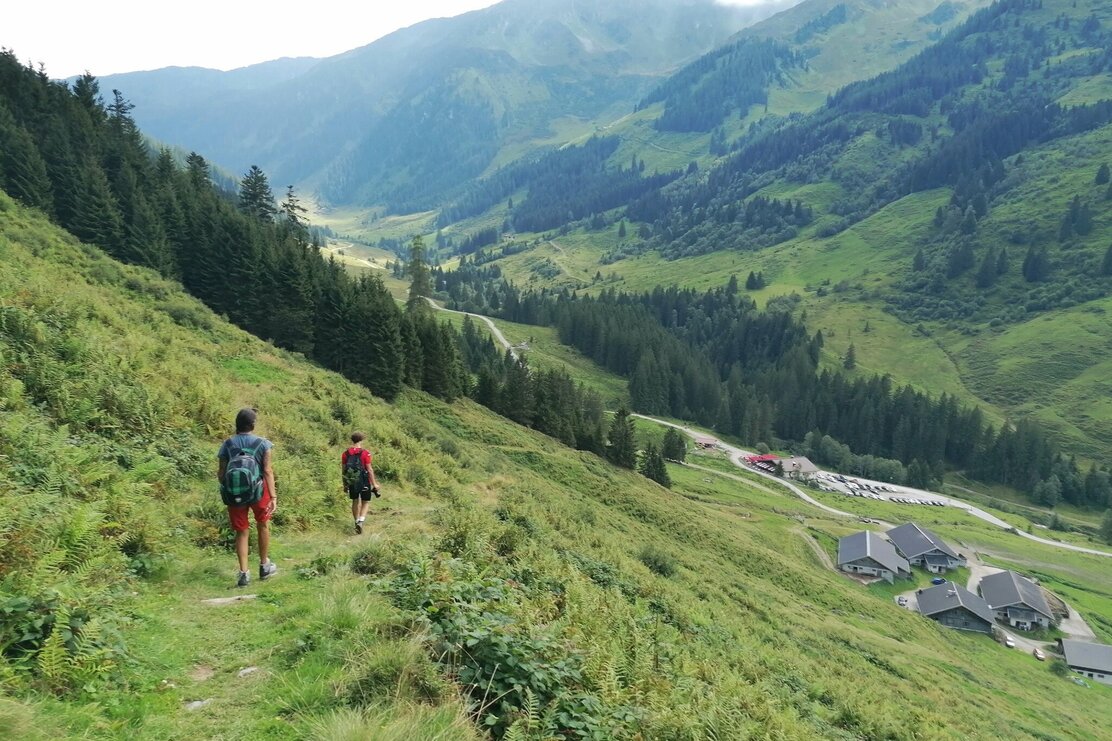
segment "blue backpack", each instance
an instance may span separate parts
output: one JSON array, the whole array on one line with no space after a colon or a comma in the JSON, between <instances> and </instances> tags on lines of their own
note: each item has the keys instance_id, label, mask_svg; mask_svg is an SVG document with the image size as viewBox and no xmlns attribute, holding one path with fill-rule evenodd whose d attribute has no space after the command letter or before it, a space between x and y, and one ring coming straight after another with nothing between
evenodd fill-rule
<instances>
[{"instance_id":1,"label":"blue backpack","mask_svg":"<svg viewBox=\"0 0 1112 741\"><path fill-rule=\"evenodd\" d=\"M260 440L254 448L232 448L221 484L221 495L225 506L247 506L259 502L263 495L263 476L256 455L264 443Z\"/></svg>"}]
</instances>

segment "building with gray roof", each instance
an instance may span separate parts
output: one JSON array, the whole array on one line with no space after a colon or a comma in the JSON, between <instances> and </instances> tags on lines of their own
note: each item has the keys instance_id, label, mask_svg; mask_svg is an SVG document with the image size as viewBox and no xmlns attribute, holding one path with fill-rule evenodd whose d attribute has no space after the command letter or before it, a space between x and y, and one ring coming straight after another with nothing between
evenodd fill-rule
<instances>
[{"instance_id":1,"label":"building with gray roof","mask_svg":"<svg viewBox=\"0 0 1112 741\"><path fill-rule=\"evenodd\" d=\"M1053 614L1042 592L1042 588L1030 580L1011 571L1003 571L986 577L981 580L979 590L981 595L995 613L997 619L1015 628L1022 630L1030 630L1040 627L1049 627L1053 620Z\"/></svg>"},{"instance_id":2,"label":"building with gray roof","mask_svg":"<svg viewBox=\"0 0 1112 741\"><path fill-rule=\"evenodd\" d=\"M1112 646L1067 639L1059 639L1059 647L1065 658L1067 665L1074 671L1095 681L1112 686Z\"/></svg>"},{"instance_id":3,"label":"building with gray roof","mask_svg":"<svg viewBox=\"0 0 1112 741\"><path fill-rule=\"evenodd\" d=\"M909 577L911 572L907 560L900 556L892 545L872 531L862 531L840 539L838 551L838 568L849 573L880 577L891 583L897 577Z\"/></svg>"},{"instance_id":4,"label":"building with gray roof","mask_svg":"<svg viewBox=\"0 0 1112 741\"><path fill-rule=\"evenodd\" d=\"M965 567L966 559L955 551L933 532L914 523L908 523L889 530L886 535L900 553L913 566L924 566L932 573L944 573L950 568Z\"/></svg>"},{"instance_id":5,"label":"building with gray roof","mask_svg":"<svg viewBox=\"0 0 1112 741\"><path fill-rule=\"evenodd\" d=\"M961 586L952 582L945 583L921 590L918 594L918 607L921 614L951 628L992 634L994 623L994 613L984 599Z\"/></svg>"}]
</instances>

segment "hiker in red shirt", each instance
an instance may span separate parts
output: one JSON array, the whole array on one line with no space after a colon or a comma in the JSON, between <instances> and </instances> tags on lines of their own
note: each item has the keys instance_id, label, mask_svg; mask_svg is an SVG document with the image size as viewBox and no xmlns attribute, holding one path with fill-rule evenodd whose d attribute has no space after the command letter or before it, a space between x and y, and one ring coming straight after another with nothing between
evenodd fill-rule
<instances>
[{"instance_id":1,"label":"hiker in red shirt","mask_svg":"<svg viewBox=\"0 0 1112 741\"><path fill-rule=\"evenodd\" d=\"M366 436L360 432L352 432L351 439L353 445L341 455L341 470L344 489L352 500L352 514L355 521L355 532L361 535L370 500L375 496L379 496L379 488L372 465L372 456L369 450L364 449L362 444Z\"/></svg>"}]
</instances>

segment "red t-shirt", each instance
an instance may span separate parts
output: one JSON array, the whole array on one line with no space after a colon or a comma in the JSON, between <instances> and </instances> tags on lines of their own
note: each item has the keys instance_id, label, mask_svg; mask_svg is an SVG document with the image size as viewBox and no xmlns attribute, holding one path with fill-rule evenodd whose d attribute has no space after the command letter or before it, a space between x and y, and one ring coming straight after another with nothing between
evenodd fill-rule
<instances>
[{"instance_id":1,"label":"red t-shirt","mask_svg":"<svg viewBox=\"0 0 1112 741\"><path fill-rule=\"evenodd\" d=\"M369 470L372 462L372 456L370 451L362 448L353 447L346 450L342 455L341 464L345 466L349 458L354 455L361 455L362 464Z\"/></svg>"}]
</instances>

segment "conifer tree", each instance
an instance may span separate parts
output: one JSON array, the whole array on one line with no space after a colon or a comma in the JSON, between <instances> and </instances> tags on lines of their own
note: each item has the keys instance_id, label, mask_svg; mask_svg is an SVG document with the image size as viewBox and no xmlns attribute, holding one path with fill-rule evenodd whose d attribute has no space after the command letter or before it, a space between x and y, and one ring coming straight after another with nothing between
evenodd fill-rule
<instances>
[{"instance_id":1,"label":"conifer tree","mask_svg":"<svg viewBox=\"0 0 1112 741\"><path fill-rule=\"evenodd\" d=\"M1112 275L1112 245L1110 245L1106 251L1101 266L1101 274L1107 276Z\"/></svg>"},{"instance_id":2,"label":"conifer tree","mask_svg":"<svg viewBox=\"0 0 1112 741\"><path fill-rule=\"evenodd\" d=\"M309 235L308 224L305 215L308 211L306 207L302 206L297 196L293 185L288 185L286 197L279 207L282 215L283 224L289 234L295 238L302 245L307 244Z\"/></svg>"},{"instance_id":3,"label":"conifer tree","mask_svg":"<svg viewBox=\"0 0 1112 741\"><path fill-rule=\"evenodd\" d=\"M421 236L417 235L412 240L407 270L411 279L407 303L407 311L432 311L427 299L433 295L431 274L427 264L424 244Z\"/></svg>"},{"instance_id":4,"label":"conifer tree","mask_svg":"<svg viewBox=\"0 0 1112 741\"><path fill-rule=\"evenodd\" d=\"M506 358L506 374L499 401L498 411L508 418L525 426L531 426L535 412L535 397L529 367L524 356L514 360L507 349Z\"/></svg>"},{"instance_id":5,"label":"conifer tree","mask_svg":"<svg viewBox=\"0 0 1112 741\"><path fill-rule=\"evenodd\" d=\"M686 457L687 448L685 436L674 428L669 427L664 434L661 453L666 459L678 462L684 462Z\"/></svg>"},{"instance_id":6,"label":"conifer tree","mask_svg":"<svg viewBox=\"0 0 1112 741\"><path fill-rule=\"evenodd\" d=\"M643 451L637 468L641 474L667 488L671 487L671 481L664 458L658 448L650 442Z\"/></svg>"},{"instance_id":7,"label":"conifer tree","mask_svg":"<svg viewBox=\"0 0 1112 741\"><path fill-rule=\"evenodd\" d=\"M266 175L258 166L252 165L240 182L239 201L239 207L242 212L262 221L270 221L276 213L275 200Z\"/></svg>"},{"instance_id":8,"label":"conifer tree","mask_svg":"<svg viewBox=\"0 0 1112 741\"><path fill-rule=\"evenodd\" d=\"M13 197L27 205L51 213L53 203L51 182L48 176L46 164L30 134L17 124L5 107L0 103L0 186Z\"/></svg>"},{"instance_id":9,"label":"conifer tree","mask_svg":"<svg viewBox=\"0 0 1112 741\"><path fill-rule=\"evenodd\" d=\"M636 464L636 448L634 438L634 426L628 410L624 407L620 407L616 412L609 431L609 445L607 449L607 458L616 465L632 470Z\"/></svg>"},{"instance_id":10,"label":"conifer tree","mask_svg":"<svg viewBox=\"0 0 1112 741\"><path fill-rule=\"evenodd\" d=\"M917 272L924 270L926 266L926 259L922 248L919 248L916 253L913 259L912 269Z\"/></svg>"},{"instance_id":11,"label":"conifer tree","mask_svg":"<svg viewBox=\"0 0 1112 741\"><path fill-rule=\"evenodd\" d=\"M856 354L855 345L851 343L848 348L845 356L843 360L843 367L847 370L852 370L856 368L857 361L856 360Z\"/></svg>"},{"instance_id":12,"label":"conifer tree","mask_svg":"<svg viewBox=\"0 0 1112 741\"><path fill-rule=\"evenodd\" d=\"M1105 513L1102 519L1099 531L1100 537L1107 543L1112 544L1112 509L1108 509Z\"/></svg>"},{"instance_id":13,"label":"conifer tree","mask_svg":"<svg viewBox=\"0 0 1112 741\"><path fill-rule=\"evenodd\" d=\"M1100 185L1109 183L1110 179L1110 171L1108 163L1102 163L1098 169L1095 178L1095 184Z\"/></svg>"},{"instance_id":14,"label":"conifer tree","mask_svg":"<svg viewBox=\"0 0 1112 741\"><path fill-rule=\"evenodd\" d=\"M997 268L998 258L994 251L990 248L983 258L976 277L976 286L983 289L991 287L995 282L998 275Z\"/></svg>"}]
</instances>

